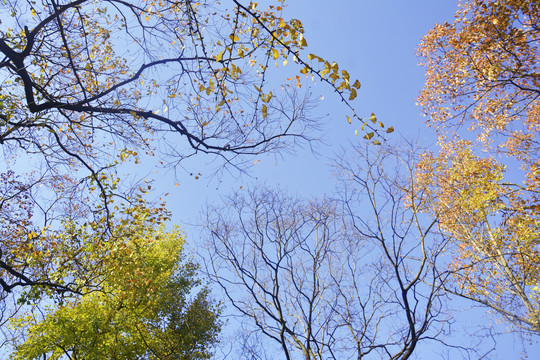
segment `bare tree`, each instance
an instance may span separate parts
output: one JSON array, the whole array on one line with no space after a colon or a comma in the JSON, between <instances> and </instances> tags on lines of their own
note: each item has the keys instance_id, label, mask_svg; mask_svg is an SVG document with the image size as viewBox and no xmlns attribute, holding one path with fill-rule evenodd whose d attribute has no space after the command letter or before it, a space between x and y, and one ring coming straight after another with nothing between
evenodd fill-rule
<instances>
[{"instance_id":1,"label":"bare tree","mask_svg":"<svg viewBox=\"0 0 540 360\"><path fill-rule=\"evenodd\" d=\"M443 312L444 285L445 277L438 274L436 266L447 241L437 230L437 222L419 213L418 206L422 199L422 192L416 188L412 176L417 155L406 150L397 151L387 146L379 150L355 148L355 158L341 157L336 166L341 185L338 199L306 200L288 197L278 190L258 188L245 195L237 194L227 199L225 204L207 211L205 233L208 252L206 268L241 318L243 331L273 340L285 359L351 359L372 358L409 359L421 343L427 341L443 341L450 317ZM464 357L470 353L462 348Z\"/></svg>"}]
</instances>

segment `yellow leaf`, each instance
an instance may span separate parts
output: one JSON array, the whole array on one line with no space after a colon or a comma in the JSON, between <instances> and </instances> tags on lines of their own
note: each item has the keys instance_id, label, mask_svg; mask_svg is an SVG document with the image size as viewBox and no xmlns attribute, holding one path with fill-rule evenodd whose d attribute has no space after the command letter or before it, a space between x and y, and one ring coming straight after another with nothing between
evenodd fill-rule
<instances>
[{"instance_id":1,"label":"yellow leaf","mask_svg":"<svg viewBox=\"0 0 540 360\"><path fill-rule=\"evenodd\" d=\"M150 18L148 17L150 16L145 16L145 20L148 22Z\"/></svg>"},{"instance_id":2,"label":"yellow leaf","mask_svg":"<svg viewBox=\"0 0 540 360\"><path fill-rule=\"evenodd\" d=\"M303 47L308 46L307 42L303 36L301 33L299 37L300 39L299 43L301 47Z\"/></svg>"},{"instance_id":3,"label":"yellow leaf","mask_svg":"<svg viewBox=\"0 0 540 360\"><path fill-rule=\"evenodd\" d=\"M372 143L375 145L381 145L380 141L378 140L376 140Z\"/></svg>"},{"instance_id":4,"label":"yellow leaf","mask_svg":"<svg viewBox=\"0 0 540 360\"><path fill-rule=\"evenodd\" d=\"M219 53L216 57L216 61L218 61L218 62L222 60L223 55L223 51Z\"/></svg>"},{"instance_id":5,"label":"yellow leaf","mask_svg":"<svg viewBox=\"0 0 540 360\"><path fill-rule=\"evenodd\" d=\"M280 19L280 22L279 27L283 28L283 27L287 26L286 25L283 19Z\"/></svg>"},{"instance_id":6,"label":"yellow leaf","mask_svg":"<svg viewBox=\"0 0 540 360\"><path fill-rule=\"evenodd\" d=\"M276 59L279 57L279 53L276 49L272 49L273 58Z\"/></svg>"},{"instance_id":7,"label":"yellow leaf","mask_svg":"<svg viewBox=\"0 0 540 360\"><path fill-rule=\"evenodd\" d=\"M392 133L394 130L395 129L391 126L385 131L388 133Z\"/></svg>"},{"instance_id":8,"label":"yellow leaf","mask_svg":"<svg viewBox=\"0 0 540 360\"><path fill-rule=\"evenodd\" d=\"M263 104L262 108L262 112L263 118L266 118L267 116L267 108L266 104Z\"/></svg>"},{"instance_id":9,"label":"yellow leaf","mask_svg":"<svg viewBox=\"0 0 540 360\"><path fill-rule=\"evenodd\" d=\"M355 136L357 136L358 130L355 130Z\"/></svg>"},{"instance_id":10,"label":"yellow leaf","mask_svg":"<svg viewBox=\"0 0 540 360\"><path fill-rule=\"evenodd\" d=\"M351 119L348 115L347 117L348 123L351 124Z\"/></svg>"},{"instance_id":11,"label":"yellow leaf","mask_svg":"<svg viewBox=\"0 0 540 360\"><path fill-rule=\"evenodd\" d=\"M308 54L308 59L311 60L315 58L317 58L319 57L314 54Z\"/></svg>"},{"instance_id":12,"label":"yellow leaf","mask_svg":"<svg viewBox=\"0 0 540 360\"><path fill-rule=\"evenodd\" d=\"M371 133L368 133L363 137L368 140L372 138L374 136L374 132L369 132Z\"/></svg>"},{"instance_id":13,"label":"yellow leaf","mask_svg":"<svg viewBox=\"0 0 540 360\"><path fill-rule=\"evenodd\" d=\"M361 83L357 80L356 80L353 85L353 87L357 88L355 89L360 89L361 85Z\"/></svg>"},{"instance_id":14,"label":"yellow leaf","mask_svg":"<svg viewBox=\"0 0 540 360\"><path fill-rule=\"evenodd\" d=\"M356 89L352 88L351 90L351 94L350 95L349 100L353 100L357 97L357 93Z\"/></svg>"},{"instance_id":15,"label":"yellow leaf","mask_svg":"<svg viewBox=\"0 0 540 360\"><path fill-rule=\"evenodd\" d=\"M339 67L337 63L335 62L333 62L331 66L331 69L336 72L337 72Z\"/></svg>"},{"instance_id":16,"label":"yellow leaf","mask_svg":"<svg viewBox=\"0 0 540 360\"><path fill-rule=\"evenodd\" d=\"M301 69L300 72L300 73L305 74L309 71L309 68L307 67L305 67Z\"/></svg>"},{"instance_id":17,"label":"yellow leaf","mask_svg":"<svg viewBox=\"0 0 540 360\"><path fill-rule=\"evenodd\" d=\"M234 42L240 41L239 40L239 39L237 35L233 34L232 34L228 37Z\"/></svg>"},{"instance_id":18,"label":"yellow leaf","mask_svg":"<svg viewBox=\"0 0 540 360\"><path fill-rule=\"evenodd\" d=\"M377 119L374 113L371 113L371 115L369 119L371 121L373 122L371 123L376 123Z\"/></svg>"}]
</instances>

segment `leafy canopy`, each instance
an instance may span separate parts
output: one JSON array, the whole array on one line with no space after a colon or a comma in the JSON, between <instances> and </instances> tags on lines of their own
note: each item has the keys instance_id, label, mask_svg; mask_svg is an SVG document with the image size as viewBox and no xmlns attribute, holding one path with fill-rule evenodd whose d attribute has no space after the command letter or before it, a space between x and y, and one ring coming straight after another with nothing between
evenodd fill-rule
<instances>
[{"instance_id":1,"label":"leafy canopy","mask_svg":"<svg viewBox=\"0 0 540 360\"><path fill-rule=\"evenodd\" d=\"M426 85L418 99L428 117L428 123L438 131L441 150L438 155L427 154L419 167L418 176L430 194L430 204L425 208L439 217L441 225L454 239L459 247L454 264L458 286L452 291L487 306L496 311L514 326L538 334L540 330L540 291L538 287L540 268L539 228L540 214L540 3L536 1L514 1L471 0L462 2L453 22L435 26L423 39L418 51L426 70Z\"/></svg>"},{"instance_id":2,"label":"leafy canopy","mask_svg":"<svg viewBox=\"0 0 540 360\"><path fill-rule=\"evenodd\" d=\"M180 230L165 231L164 227L153 224L148 209L140 207L129 222L121 221L114 226L113 240L104 243L90 227L70 224L63 233L66 237L74 237L89 245L81 258L90 259L99 270L93 277L94 288L81 287L81 294L65 297L55 306L47 306L44 315L34 312L28 312L12 320L12 327L26 330L27 336L24 341L16 346L13 359L37 359L47 355L49 359L79 358L162 359L178 359L183 358L204 359L209 358L220 327L219 308L211 303L208 292L197 278L197 268L193 263L184 260L181 251L184 240Z\"/></svg>"}]
</instances>

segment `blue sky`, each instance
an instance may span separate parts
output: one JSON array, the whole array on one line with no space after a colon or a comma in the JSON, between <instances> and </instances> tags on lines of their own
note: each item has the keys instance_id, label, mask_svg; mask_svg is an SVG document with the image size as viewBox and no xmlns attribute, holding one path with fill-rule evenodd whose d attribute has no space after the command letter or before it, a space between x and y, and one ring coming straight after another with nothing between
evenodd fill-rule
<instances>
[{"instance_id":1,"label":"blue sky","mask_svg":"<svg viewBox=\"0 0 540 360\"><path fill-rule=\"evenodd\" d=\"M417 65L416 48L421 38L434 24L452 20L457 7L457 0L417 0L405 1L391 0L379 1L357 0L291 0L284 13L284 18L298 18L303 22L310 52L329 60L334 60L363 84L355 101L357 112L368 118L371 111L388 126L393 126L396 130L392 137L404 136L410 139L418 139L422 145L435 146L436 140L432 131L425 126L419 107L415 105L415 99L424 82L424 70ZM167 201L174 214L173 220L186 228L191 247L197 248L197 228L189 224L195 223L204 204L218 201L219 197L257 183L278 186L291 194L316 196L332 192L335 184L329 166L335 153L352 142L362 141L360 136L355 138L354 130L359 129L360 124L348 124L345 117L347 111L324 85L312 86L313 94L324 97L314 114L324 120L325 145L317 146L318 155L314 155L308 148L280 157L265 156L251 169L250 176L224 175L221 179L201 177L200 181L179 172L176 180L171 172L166 177L159 172L158 190L170 193ZM540 351L538 344L531 345L511 335L499 338L496 352L491 352L489 358L518 359L524 346L530 354ZM457 316L457 326L467 325L467 320L471 318L480 325L487 322L494 322L494 318L484 316L485 311L481 309L464 312ZM185 163L186 170L205 173L212 165L202 165L209 159L197 157ZM431 349L422 349L418 358L432 358ZM471 305L463 303L463 309ZM170 189L176 181L178 186Z\"/></svg>"},{"instance_id":2,"label":"blue sky","mask_svg":"<svg viewBox=\"0 0 540 360\"><path fill-rule=\"evenodd\" d=\"M355 102L358 113L367 118L372 111L387 126L392 126L397 130L391 137L421 138L423 145L434 145L436 141L432 131L425 126L419 107L415 105L415 99L424 82L423 69L417 65L416 47L423 35L438 22L451 21L457 8L457 1L451 0L432 1L426 0L405 2L396 0L390 1L335 1L331 3L320 0L295 0L290 2L284 13L284 18L298 18L303 22L309 46L308 51L329 60L334 60L354 78L358 78L363 83ZM179 222L185 223L196 217L196 212L206 200L213 202L219 195L262 181L268 184L277 184L298 195L315 195L332 191L334 184L329 166L335 153L350 142L362 141L360 137L355 137L354 132L361 124L348 124L346 120L346 109L332 93L328 87L318 84L310 88L316 96L324 96L313 115L324 120L324 145L317 146L317 156L306 148L282 157L267 156L258 158L262 161L250 169L250 176L225 176L221 182L203 177L200 181L179 172L178 185L171 193L170 204ZM203 157L196 157L185 164L187 171L201 172L206 176L210 170L211 164L206 172L200 170L202 163L209 160Z\"/></svg>"},{"instance_id":3,"label":"blue sky","mask_svg":"<svg viewBox=\"0 0 540 360\"><path fill-rule=\"evenodd\" d=\"M357 113L367 118L373 112L387 126L393 126L397 131L387 137L397 139L401 136L419 141L423 146L435 146L436 140L432 130L426 127L419 107L415 105L415 99L424 83L424 70L417 65L416 48L421 38L434 24L452 20L459 0L333 0L290 0L283 17L300 19L303 23L310 52L337 63L361 82L362 86L355 101ZM315 155L308 146L283 156L263 156L252 159L259 162L251 168L248 175L226 174L219 178L208 176L214 167L204 155L191 158L182 164L186 171L165 171L161 168L139 167L136 171L147 172L155 181L156 194L170 193L167 199L169 209L173 212L173 221L186 230L190 247L195 251L199 243L197 227L191 225L198 222L199 215L205 204L219 202L220 196L261 183L277 187L291 194L306 196L319 196L334 192L335 182L330 166L336 153L348 148L351 143L363 142L361 131L355 138L355 130L360 129L361 123L347 124L347 110L324 84L312 85L311 90L320 101L312 116L322 119L324 144L317 145ZM530 344L515 336L509 335L497 339L498 347L488 358L517 359L524 347L531 354L540 351L538 344ZM456 328L468 325L468 321L480 326L494 322L495 318L484 316L485 310L475 309L456 314ZM435 348L423 347L418 351L418 358L441 358L440 354L433 354ZM465 309L472 305L463 302L455 306ZM204 174L198 181L190 172ZM465 335L455 330L455 337ZM258 7L264 7L264 0ZM156 162L148 161L147 166ZM498 325L497 330L505 329Z\"/></svg>"}]
</instances>

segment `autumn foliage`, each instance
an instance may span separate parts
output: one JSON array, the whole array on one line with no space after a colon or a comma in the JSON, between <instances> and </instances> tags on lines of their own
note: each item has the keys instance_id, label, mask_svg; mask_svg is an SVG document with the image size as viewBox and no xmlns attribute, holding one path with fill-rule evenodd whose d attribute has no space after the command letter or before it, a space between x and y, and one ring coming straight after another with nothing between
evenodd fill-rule
<instances>
[{"instance_id":1,"label":"autumn foliage","mask_svg":"<svg viewBox=\"0 0 540 360\"><path fill-rule=\"evenodd\" d=\"M135 1L99 0L0 1L0 104L0 149L5 160L0 172L0 320L3 324L11 318L15 334L1 343L10 343L19 358L117 358L207 358L219 327L216 308L207 301L207 291L200 291L193 266L183 278L180 253L184 237L176 231L165 232L164 227L170 216L163 201L147 199L152 184L132 174L134 165L153 158L155 163L176 171L180 162L196 154L211 154L217 162L217 172L225 167L245 169L254 155L287 150L317 138L318 123L310 117L313 101L303 84L312 80L328 86L348 109L348 119L359 122L369 138L375 140L384 126L373 117L369 122L356 113L354 101L361 84L335 62L307 52L308 44L301 21L284 17L285 0L275 0L263 7L254 2L139 0ZM90 308L99 308L101 316L91 319ZM82 336L77 339L68 334L75 328ZM199 296L190 303L189 296Z\"/></svg>"},{"instance_id":2,"label":"autumn foliage","mask_svg":"<svg viewBox=\"0 0 540 360\"><path fill-rule=\"evenodd\" d=\"M56 220L71 218L64 204L79 204L74 209L100 201L104 216L112 218L117 210L114 201L121 199L131 202L131 193L145 184L124 181L122 171L126 164L155 156L158 164L175 169L181 161L196 154L210 154L222 160L221 165L244 169L252 155L288 150L299 143L312 141L318 124L310 118L311 98L301 89L307 76L328 85L350 110L349 118L362 122L371 139L379 132L380 124L365 121L355 112L353 103L361 84L334 62L306 52L308 46L301 20L283 18L284 1L278 0L261 9L257 3L183 2L143 0L130 2L81 0L62 2L51 0L29 2L20 0L0 3L0 12L11 15L0 26L0 141L3 154L10 163L5 168L2 216L9 219L5 225L13 244L5 243L0 254L1 284L5 291L39 282L36 278L16 273L17 262L26 267L26 260L13 258L9 254L26 254L23 244L50 228ZM287 75L280 70L288 64L296 71ZM11 207L19 212L13 218L9 213ZM26 185L11 184L9 177ZM18 282L19 274L27 277Z\"/></svg>"},{"instance_id":3,"label":"autumn foliage","mask_svg":"<svg viewBox=\"0 0 540 360\"><path fill-rule=\"evenodd\" d=\"M438 217L442 228L453 238L458 249L454 263L455 277L458 283L452 291L481 303L496 311L515 326L536 333L540 333L540 291L538 287L540 272L540 4L536 1L506 1L473 0L462 2L453 22L435 26L423 39L419 48L420 60L426 68L426 84L418 99L428 117L428 124L438 131L441 150L438 155L426 154L418 169L417 178L429 191L429 206L425 209Z\"/></svg>"},{"instance_id":4,"label":"autumn foliage","mask_svg":"<svg viewBox=\"0 0 540 360\"><path fill-rule=\"evenodd\" d=\"M219 308L209 300L208 291L197 277L197 267L182 256L184 236L179 230L165 231L164 227L157 225L158 219L143 204L131 209L115 222L112 238L104 239L99 224L69 223L62 231L57 246L67 253L56 254L55 259L71 259L62 264L56 264L56 281L77 289L77 294L65 295L56 307L47 307L40 312L26 312L11 320L11 326L18 330L24 330L27 335L15 341L16 345L15 359L35 359L45 357L52 359L71 358L125 358L167 359L180 358L205 359L210 357L212 346L220 329ZM27 296L25 301L37 301Z\"/></svg>"}]
</instances>

